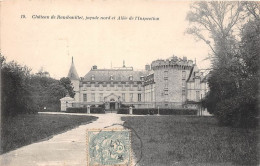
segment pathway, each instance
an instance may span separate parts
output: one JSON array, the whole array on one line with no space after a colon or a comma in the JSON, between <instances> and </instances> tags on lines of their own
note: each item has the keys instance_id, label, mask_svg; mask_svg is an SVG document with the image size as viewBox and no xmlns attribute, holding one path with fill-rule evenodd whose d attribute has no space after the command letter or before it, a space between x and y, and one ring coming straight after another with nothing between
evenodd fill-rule
<instances>
[{"instance_id":1,"label":"pathway","mask_svg":"<svg viewBox=\"0 0 260 166\"><path fill-rule=\"evenodd\" d=\"M90 114L99 118L90 124L82 125L76 128L55 136L48 140L32 144L7 153L0 156L0 165L5 166L47 166L45 165L52 166L86 166L86 129L97 128L103 128L110 125L115 124L123 124L121 117L126 115L112 114ZM80 115L87 115L85 114L77 114ZM115 126L118 127L123 127L121 126ZM56 114L55 112L51 114Z\"/></svg>"}]
</instances>

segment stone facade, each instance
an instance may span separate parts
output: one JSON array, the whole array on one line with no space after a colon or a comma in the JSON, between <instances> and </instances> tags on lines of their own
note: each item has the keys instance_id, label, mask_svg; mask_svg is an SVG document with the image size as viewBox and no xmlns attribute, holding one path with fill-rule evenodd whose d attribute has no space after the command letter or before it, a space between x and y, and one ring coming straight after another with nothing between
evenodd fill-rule
<instances>
[{"instance_id":1,"label":"stone facade","mask_svg":"<svg viewBox=\"0 0 260 166\"><path fill-rule=\"evenodd\" d=\"M207 86L206 77L198 70L197 65L193 63L193 61L189 60L185 57L182 59L175 56L165 60L156 60L149 64L145 65L145 70L140 71L136 71L131 67L126 67L124 64L123 67L108 69L98 69L97 66L93 66L89 72L83 77L79 78L75 68L73 60L68 76L71 80L76 94L74 98L73 107L85 107L88 105L103 106L107 109L117 109L124 106L129 106L131 105L137 108L150 108L165 107L169 108L176 107L184 107L189 101L194 102L198 102L207 92Z\"/></svg>"}]
</instances>

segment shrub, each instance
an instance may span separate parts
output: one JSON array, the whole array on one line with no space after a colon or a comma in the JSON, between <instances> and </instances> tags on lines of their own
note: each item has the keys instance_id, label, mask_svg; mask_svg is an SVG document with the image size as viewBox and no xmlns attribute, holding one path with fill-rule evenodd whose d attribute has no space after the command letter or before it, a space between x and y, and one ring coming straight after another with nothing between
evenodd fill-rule
<instances>
[{"instance_id":1,"label":"shrub","mask_svg":"<svg viewBox=\"0 0 260 166\"><path fill-rule=\"evenodd\" d=\"M117 114L129 114L129 108L120 108L119 110L118 108Z\"/></svg>"},{"instance_id":2,"label":"shrub","mask_svg":"<svg viewBox=\"0 0 260 166\"><path fill-rule=\"evenodd\" d=\"M197 110L193 109L159 109L160 116L161 115L197 115ZM133 114L140 115L151 115L158 114L158 109L156 108L143 108L139 109L141 108L135 109L134 107L133 112ZM120 108L117 113L120 114L129 114L129 109L121 108Z\"/></svg>"},{"instance_id":3,"label":"shrub","mask_svg":"<svg viewBox=\"0 0 260 166\"><path fill-rule=\"evenodd\" d=\"M85 107L77 107L73 108L75 107L69 107L71 108L67 108L66 112L69 113L87 113L87 108ZM90 113L102 113L100 114L105 113L104 109L99 107L98 107L91 107L90 109Z\"/></svg>"},{"instance_id":4,"label":"shrub","mask_svg":"<svg viewBox=\"0 0 260 166\"><path fill-rule=\"evenodd\" d=\"M100 114L104 114L105 112L104 108L96 107L92 108L90 108L90 112L93 113Z\"/></svg>"}]
</instances>

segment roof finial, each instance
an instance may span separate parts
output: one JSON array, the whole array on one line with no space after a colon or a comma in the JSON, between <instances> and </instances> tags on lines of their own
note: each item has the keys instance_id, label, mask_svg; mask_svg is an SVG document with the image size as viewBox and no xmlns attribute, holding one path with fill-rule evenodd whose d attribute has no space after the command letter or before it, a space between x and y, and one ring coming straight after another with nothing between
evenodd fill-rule
<instances>
[{"instance_id":1,"label":"roof finial","mask_svg":"<svg viewBox=\"0 0 260 166\"><path fill-rule=\"evenodd\" d=\"M74 63L73 60L73 55L72 58L72 63Z\"/></svg>"},{"instance_id":2,"label":"roof finial","mask_svg":"<svg viewBox=\"0 0 260 166\"><path fill-rule=\"evenodd\" d=\"M123 67L125 67L125 60L123 60Z\"/></svg>"},{"instance_id":3,"label":"roof finial","mask_svg":"<svg viewBox=\"0 0 260 166\"><path fill-rule=\"evenodd\" d=\"M195 59L195 65L196 63L196 57Z\"/></svg>"}]
</instances>

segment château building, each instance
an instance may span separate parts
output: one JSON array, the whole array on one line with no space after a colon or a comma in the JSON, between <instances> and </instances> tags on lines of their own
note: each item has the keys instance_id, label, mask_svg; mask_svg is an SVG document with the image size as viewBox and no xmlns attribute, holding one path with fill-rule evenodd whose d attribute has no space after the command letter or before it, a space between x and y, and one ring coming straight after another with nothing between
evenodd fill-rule
<instances>
[{"instance_id":1,"label":"ch\u00e2teau building","mask_svg":"<svg viewBox=\"0 0 260 166\"><path fill-rule=\"evenodd\" d=\"M196 64L191 60L187 60L187 57L179 58L175 56L165 60L156 60L151 63L146 65L144 70L134 70L133 67L126 67L124 63L122 67L107 69L99 69L95 64L85 76L80 78L77 73L73 60L72 61L68 75L73 85L75 93L74 99L71 106L74 107L85 107L88 105L93 105L97 106L104 105L106 109L117 109L124 106L133 106L136 108L174 108L189 107L193 106L203 98L207 92L207 78L198 68Z\"/></svg>"}]
</instances>

